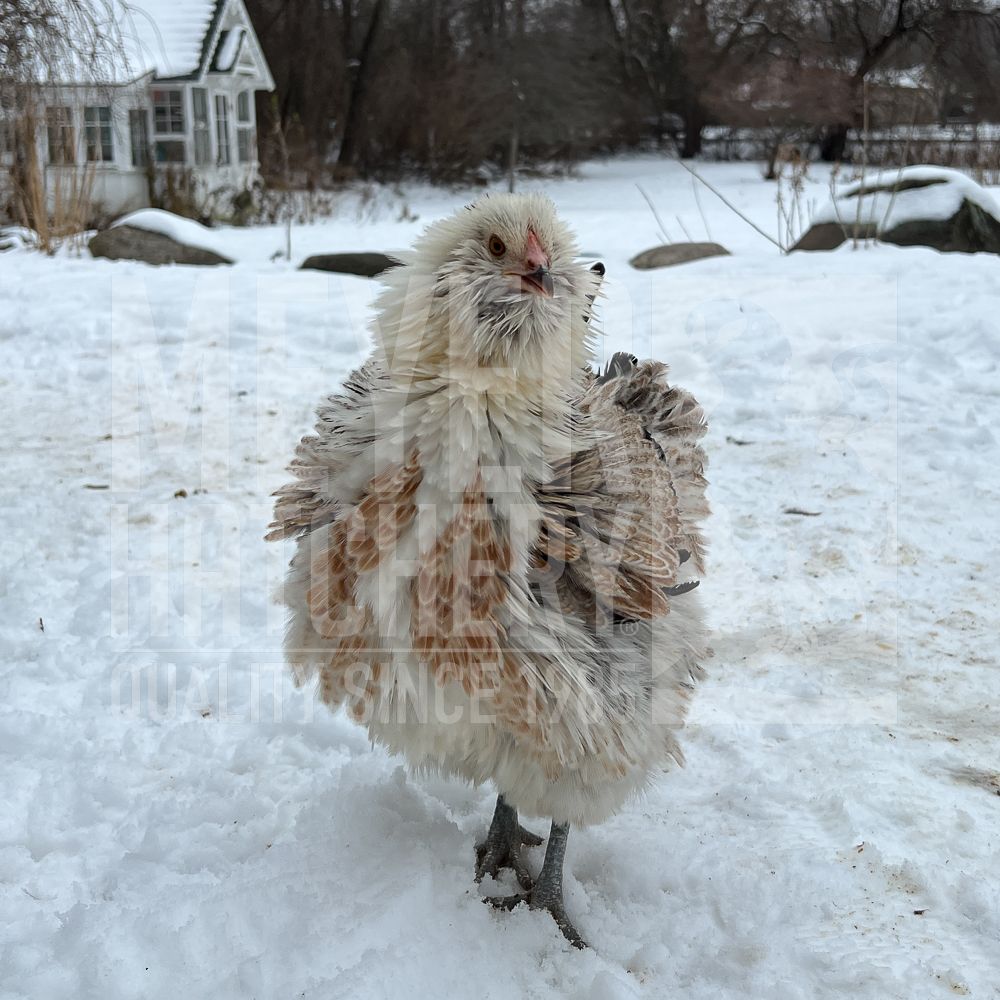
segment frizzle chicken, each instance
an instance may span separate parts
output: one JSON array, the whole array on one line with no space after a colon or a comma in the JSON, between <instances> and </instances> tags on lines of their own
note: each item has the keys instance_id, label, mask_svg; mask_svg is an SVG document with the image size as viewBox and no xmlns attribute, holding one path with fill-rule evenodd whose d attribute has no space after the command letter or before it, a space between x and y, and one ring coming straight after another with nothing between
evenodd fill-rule
<instances>
[{"instance_id":1,"label":"frizzle chicken","mask_svg":"<svg viewBox=\"0 0 1000 1000\"><path fill-rule=\"evenodd\" d=\"M697 586L705 566L700 522L706 515L702 409L690 394L668 383L666 366L619 353L601 374L594 373L591 313L604 269L578 264L575 241L544 196L492 195L429 227L399 267L388 272L376 307L373 357L319 408L316 433L301 441L291 468L295 480L278 492L271 537L299 539L282 597L291 611L285 651L300 681L316 675L321 696L330 707L344 706L377 742L415 766L495 786L499 794L491 828L477 850L476 879L512 867L522 892L489 900L507 909L521 902L550 911L568 941L583 945L563 906L562 867L569 825L600 823L681 754L676 737L707 650ZM542 841L519 826L518 811L552 819L542 870L533 880L522 848Z\"/></svg>"}]
</instances>

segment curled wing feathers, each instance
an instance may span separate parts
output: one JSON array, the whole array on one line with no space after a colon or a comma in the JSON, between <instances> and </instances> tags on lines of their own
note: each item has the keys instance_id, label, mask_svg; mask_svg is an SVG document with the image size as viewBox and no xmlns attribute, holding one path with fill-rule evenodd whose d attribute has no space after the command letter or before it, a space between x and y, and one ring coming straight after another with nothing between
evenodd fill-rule
<instances>
[{"instance_id":1,"label":"curled wing feathers","mask_svg":"<svg viewBox=\"0 0 1000 1000\"><path fill-rule=\"evenodd\" d=\"M359 454L374 438L368 419L372 395L385 380L386 376L378 362L371 360L347 377L342 392L331 396L318 408L315 433L304 437L296 448L295 456L288 469L295 479L275 492L274 516L265 540L275 540L298 536L335 520L339 513L339 504L328 496L324 488L330 477Z\"/></svg>"},{"instance_id":2,"label":"curled wing feathers","mask_svg":"<svg viewBox=\"0 0 1000 1000\"><path fill-rule=\"evenodd\" d=\"M641 423L644 435L652 444L669 471L673 489L676 495L680 534L684 548L690 553L694 567L699 574L704 574L706 548L700 524L710 514L706 496L707 481L705 475L707 456L701 444L708 428L704 410L693 395L681 387L668 383L668 366L656 361L633 362L632 369L601 385L596 378L593 384L602 397L610 396L615 405L634 415ZM632 357L619 354L612 357L612 366L619 359Z\"/></svg>"},{"instance_id":3,"label":"curled wing feathers","mask_svg":"<svg viewBox=\"0 0 1000 1000\"><path fill-rule=\"evenodd\" d=\"M534 554L537 590L560 606L600 623L655 618L669 612L671 598L680 596L697 586L697 581L681 578L681 566L689 560L697 573L703 572L704 544L698 522L707 514L704 473L705 455L697 443L707 430L702 410L690 394L666 383L666 366L653 362L638 363L629 355L616 355L604 376L589 375L578 403L582 419L589 421L596 442L568 457L554 469L550 480L535 490L543 515Z\"/></svg>"}]
</instances>

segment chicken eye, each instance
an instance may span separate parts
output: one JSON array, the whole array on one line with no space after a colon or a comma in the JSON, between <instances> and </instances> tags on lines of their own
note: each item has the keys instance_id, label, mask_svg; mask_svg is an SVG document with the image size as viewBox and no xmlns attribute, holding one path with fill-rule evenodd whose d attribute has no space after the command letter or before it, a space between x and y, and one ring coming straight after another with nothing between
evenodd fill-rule
<instances>
[{"instance_id":1,"label":"chicken eye","mask_svg":"<svg viewBox=\"0 0 1000 1000\"><path fill-rule=\"evenodd\" d=\"M494 233L490 238L488 244L488 248L491 254L496 257L502 256L506 251L506 246L502 239Z\"/></svg>"}]
</instances>

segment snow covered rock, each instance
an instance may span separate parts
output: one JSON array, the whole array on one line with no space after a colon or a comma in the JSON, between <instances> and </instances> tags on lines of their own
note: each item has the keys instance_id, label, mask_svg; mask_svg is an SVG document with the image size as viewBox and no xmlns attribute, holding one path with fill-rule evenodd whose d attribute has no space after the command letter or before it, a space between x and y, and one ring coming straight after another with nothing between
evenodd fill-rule
<instances>
[{"instance_id":1,"label":"snow covered rock","mask_svg":"<svg viewBox=\"0 0 1000 1000\"><path fill-rule=\"evenodd\" d=\"M0 252L18 249L32 249L38 246L38 238L35 232L24 227L12 226L10 227L0 227Z\"/></svg>"},{"instance_id":2,"label":"snow covered rock","mask_svg":"<svg viewBox=\"0 0 1000 1000\"><path fill-rule=\"evenodd\" d=\"M640 270L663 268L701 259L729 254L730 252L719 244L712 242L683 242L663 245L642 252L630 259L631 266Z\"/></svg>"},{"instance_id":3,"label":"snow covered rock","mask_svg":"<svg viewBox=\"0 0 1000 1000\"><path fill-rule=\"evenodd\" d=\"M385 254L373 252L319 254L308 257L301 265L301 270L318 270L369 277L374 277L391 268L399 265L399 261Z\"/></svg>"},{"instance_id":4,"label":"snow covered rock","mask_svg":"<svg viewBox=\"0 0 1000 1000\"><path fill-rule=\"evenodd\" d=\"M114 259L136 260L155 265L171 264L214 265L233 263L232 259L220 252L212 230L194 221L157 209L144 209L125 216L92 238L88 245L93 256Z\"/></svg>"},{"instance_id":5,"label":"snow covered rock","mask_svg":"<svg viewBox=\"0 0 1000 1000\"><path fill-rule=\"evenodd\" d=\"M846 186L814 216L811 227L791 249L796 250L831 250L850 238L873 239L902 246L923 245L945 252L981 252L1000 253L1000 206L986 190L961 172L945 168L920 166L883 172Z\"/></svg>"}]
</instances>

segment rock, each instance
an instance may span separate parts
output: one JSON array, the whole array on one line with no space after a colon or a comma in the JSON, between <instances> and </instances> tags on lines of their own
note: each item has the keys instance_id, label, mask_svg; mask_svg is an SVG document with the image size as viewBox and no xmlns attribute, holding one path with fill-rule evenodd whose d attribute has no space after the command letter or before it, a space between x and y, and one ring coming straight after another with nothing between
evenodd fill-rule
<instances>
[{"instance_id":1,"label":"rock","mask_svg":"<svg viewBox=\"0 0 1000 1000\"><path fill-rule=\"evenodd\" d=\"M725 255L731 253L720 245L712 242L684 242L664 245L650 249L638 254L629 261L632 267L643 270L667 267L701 259Z\"/></svg>"},{"instance_id":2,"label":"rock","mask_svg":"<svg viewBox=\"0 0 1000 1000\"><path fill-rule=\"evenodd\" d=\"M810 228L791 249L808 251L833 249L850 239L871 239L902 246L923 245L945 252L986 252L1000 254L1000 207L986 190L959 171L934 167L912 167L901 170L885 171L861 182L855 182L838 192L835 198L817 213Z\"/></svg>"},{"instance_id":3,"label":"rock","mask_svg":"<svg viewBox=\"0 0 1000 1000\"><path fill-rule=\"evenodd\" d=\"M852 221L843 223L834 222L814 224L791 248L792 251L825 251L835 249L848 239L858 238L863 240L874 239L876 235L875 226L863 223L857 225Z\"/></svg>"},{"instance_id":4,"label":"rock","mask_svg":"<svg viewBox=\"0 0 1000 1000\"><path fill-rule=\"evenodd\" d=\"M88 244L92 256L118 260L136 260L155 265L176 264L203 265L217 265L234 263L228 258L207 248L191 246L164 234L121 223L102 231L93 237Z\"/></svg>"},{"instance_id":5,"label":"rock","mask_svg":"<svg viewBox=\"0 0 1000 1000\"><path fill-rule=\"evenodd\" d=\"M308 269L370 277L374 277L389 269L400 265L400 261L385 254L374 252L343 253L323 254L310 256L302 264L300 269Z\"/></svg>"},{"instance_id":6,"label":"rock","mask_svg":"<svg viewBox=\"0 0 1000 1000\"><path fill-rule=\"evenodd\" d=\"M902 246L921 245L932 247L944 252L987 253L1000 254L1000 219L970 200L963 200L959 208L951 218L944 220L925 219L902 222L879 236L883 241Z\"/></svg>"}]
</instances>

